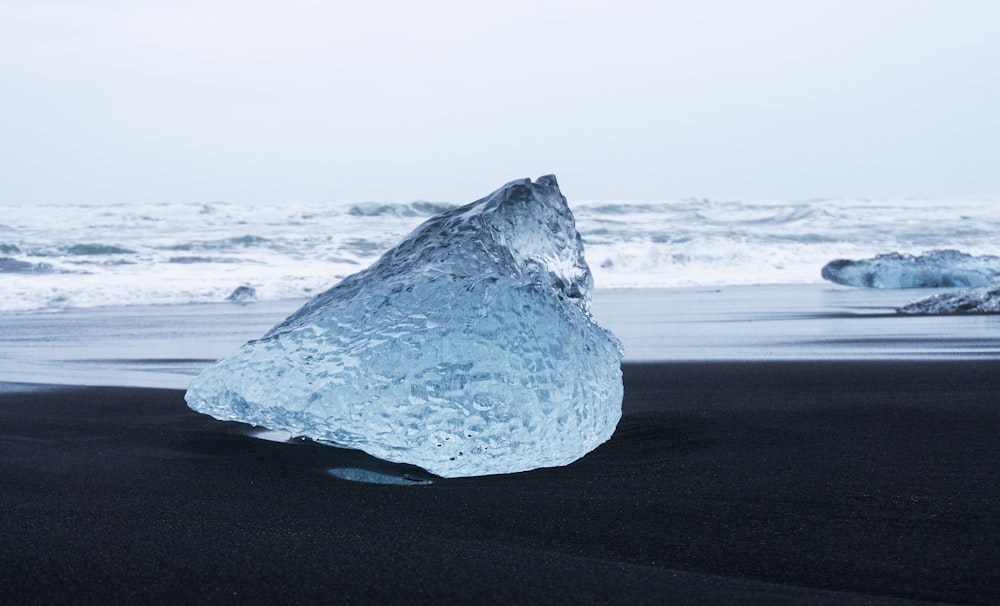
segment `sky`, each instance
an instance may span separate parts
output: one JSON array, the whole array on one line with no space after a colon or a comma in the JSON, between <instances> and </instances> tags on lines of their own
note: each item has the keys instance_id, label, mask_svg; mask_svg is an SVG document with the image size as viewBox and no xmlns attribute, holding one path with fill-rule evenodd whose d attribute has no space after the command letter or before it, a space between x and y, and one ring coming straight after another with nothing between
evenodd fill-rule
<instances>
[{"instance_id":1,"label":"sky","mask_svg":"<svg viewBox=\"0 0 1000 606\"><path fill-rule=\"evenodd\" d=\"M291 201L473 201L512 179L555 173L569 199L658 200L693 197L763 199L996 196L1000 185L1000 2L964 0L547 1L222 1L0 0L0 204L107 203L220 200L259 203Z\"/></svg>"}]
</instances>

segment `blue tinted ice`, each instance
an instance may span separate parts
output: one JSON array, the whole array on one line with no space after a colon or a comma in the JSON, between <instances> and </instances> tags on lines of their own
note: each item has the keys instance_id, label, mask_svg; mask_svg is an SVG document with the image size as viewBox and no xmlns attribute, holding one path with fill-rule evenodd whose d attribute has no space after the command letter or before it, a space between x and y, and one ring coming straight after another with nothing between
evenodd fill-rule
<instances>
[{"instance_id":1,"label":"blue tinted ice","mask_svg":"<svg viewBox=\"0 0 1000 606\"><path fill-rule=\"evenodd\" d=\"M595 323L588 310L592 281L574 219L553 175L513 181L484 199L433 217L369 267L314 298L285 321L193 378L185 398L191 408L220 419L240 421L363 450L385 460L414 464L445 477L497 474L571 463L611 437L622 412L621 346L612 334Z\"/></svg>"},{"instance_id":2,"label":"blue tinted ice","mask_svg":"<svg viewBox=\"0 0 1000 606\"><path fill-rule=\"evenodd\" d=\"M1000 256L974 256L954 250L936 250L917 255L894 253L879 255L874 258L856 261L843 259L832 261L822 268L822 278L842 285L875 288L912 288L973 287L989 284L1000 278Z\"/></svg>"},{"instance_id":3,"label":"blue tinted ice","mask_svg":"<svg viewBox=\"0 0 1000 606\"><path fill-rule=\"evenodd\" d=\"M940 294L920 299L898 309L897 312L903 314L965 314L988 313L1000 313L1000 283L988 286Z\"/></svg>"}]
</instances>

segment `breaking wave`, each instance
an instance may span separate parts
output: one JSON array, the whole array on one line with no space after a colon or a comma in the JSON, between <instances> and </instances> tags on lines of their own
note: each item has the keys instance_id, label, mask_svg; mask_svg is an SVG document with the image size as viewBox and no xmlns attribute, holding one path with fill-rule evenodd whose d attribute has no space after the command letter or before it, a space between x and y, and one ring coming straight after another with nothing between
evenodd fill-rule
<instances>
[{"instance_id":1,"label":"breaking wave","mask_svg":"<svg viewBox=\"0 0 1000 606\"><path fill-rule=\"evenodd\" d=\"M130 305L224 301L239 285L253 286L258 300L309 297L372 262L430 216L457 207L458 203L418 201L405 203L308 203L273 205L245 205L224 202L115 205L69 205L30 208L4 207L0 246L0 311L107 305ZM974 255L998 254L995 235L1000 232L1000 205L997 200L893 200L823 199L799 201L751 201L694 199L659 201L593 201L569 199L597 288L821 282L820 269L832 259L871 258L887 252L912 253L936 249L956 249Z\"/></svg>"}]
</instances>

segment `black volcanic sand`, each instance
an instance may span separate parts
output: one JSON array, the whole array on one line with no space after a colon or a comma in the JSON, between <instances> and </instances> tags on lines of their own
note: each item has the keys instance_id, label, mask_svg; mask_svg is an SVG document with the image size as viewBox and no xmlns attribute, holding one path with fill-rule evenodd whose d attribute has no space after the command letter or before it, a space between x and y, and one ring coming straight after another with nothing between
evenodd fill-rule
<instances>
[{"instance_id":1,"label":"black volcanic sand","mask_svg":"<svg viewBox=\"0 0 1000 606\"><path fill-rule=\"evenodd\" d=\"M896 598L969 603L1000 602L1000 362L639 363L625 367L625 414L612 440L571 466L512 475L450 480L407 486L349 482L328 475L329 467L364 467L401 472L361 454L304 441L281 443L252 438L246 425L219 422L187 410L180 391L115 388L74 388L0 393L0 590L3 603L269 602L568 603L894 603Z\"/></svg>"}]
</instances>

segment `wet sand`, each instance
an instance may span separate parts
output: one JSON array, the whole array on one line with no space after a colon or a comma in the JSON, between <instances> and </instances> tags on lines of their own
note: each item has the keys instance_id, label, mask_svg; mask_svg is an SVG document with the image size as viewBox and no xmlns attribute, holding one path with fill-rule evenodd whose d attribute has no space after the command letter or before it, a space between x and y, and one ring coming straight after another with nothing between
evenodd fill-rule
<instances>
[{"instance_id":1,"label":"wet sand","mask_svg":"<svg viewBox=\"0 0 1000 606\"><path fill-rule=\"evenodd\" d=\"M7 386L0 396L0 589L6 603L241 602L589 603L895 603L896 599L1000 604L1000 361L937 359L627 363L623 418L612 440L570 466L503 476L445 480L348 451L304 441L280 442L258 439L250 427L217 421L186 409L182 391L141 388ZM361 469L377 478L407 478L408 485L345 481L330 474L331 469Z\"/></svg>"},{"instance_id":2,"label":"wet sand","mask_svg":"<svg viewBox=\"0 0 1000 606\"><path fill-rule=\"evenodd\" d=\"M1000 315L919 317L895 315L895 308L935 291L926 289L892 290L855 289L825 284L805 284L651 289L599 289L594 292L593 313L597 321L614 332L623 342L626 362L750 360L837 360L1000 359ZM304 300L284 300L247 305L219 304L118 307L0 314L0 381L74 385L117 385L185 389L192 376L216 359L232 353L247 341L258 338L302 305Z\"/></svg>"}]
</instances>

